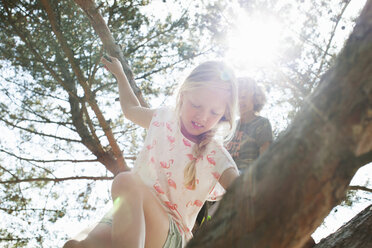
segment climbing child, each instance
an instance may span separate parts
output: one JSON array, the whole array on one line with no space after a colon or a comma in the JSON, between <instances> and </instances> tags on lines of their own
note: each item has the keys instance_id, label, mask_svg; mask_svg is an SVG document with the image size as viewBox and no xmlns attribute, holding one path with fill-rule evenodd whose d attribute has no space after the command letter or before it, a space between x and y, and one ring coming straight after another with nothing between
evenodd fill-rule
<instances>
[{"instance_id":1,"label":"climbing child","mask_svg":"<svg viewBox=\"0 0 372 248\"><path fill-rule=\"evenodd\" d=\"M244 170L266 150L272 142L273 138L271 125L268 119L259 115L259 114L266 102L266 98L263 89L252 79L244 77L245 78L238 78L239 100L240 118L234 137L226 147L232 156L240 170Z\"/></svg>"},{"instance_id":2,"label":"climbing child","mask_svg":"<svg viewBox=\"0 0 372 248\"><path fill-rule=\"evenodd\" d=\"M192 236L191 231L199 211L206 200L217 200L238 175L238 170L232 158L222 144L222 139L230 137L234 130L237 105L237 92L233 72L222 62L211 61L203 63L195 68L180 87L175 110L168 108L150 109L141 107L129 84L119 61L115 57L110 57L111 62L103 57L102 61L108 70L112 72L118 81L120 101L122 109L126 118L148 130L143 149L138 156L132 171L121 173L115 177L112 186L112 196L114 203L112 214L112 223L99 224L100 231L88 236L83 242L70 241L63 247L93 247L106 238L105 243L101 247L168 247L172 248L183 247ZM112 236L107 237L107 232ZM111 220L111 216L105 219Z\"/></svg>"}]
</instances>

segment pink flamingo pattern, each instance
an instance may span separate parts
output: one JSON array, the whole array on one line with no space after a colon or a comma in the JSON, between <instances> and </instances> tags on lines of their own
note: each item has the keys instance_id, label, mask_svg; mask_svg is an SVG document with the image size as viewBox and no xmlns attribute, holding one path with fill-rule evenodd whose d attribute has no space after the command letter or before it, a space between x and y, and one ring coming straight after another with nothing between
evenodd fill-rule
<instances>
[{"instance_id":1,"label":"pink flamingo pattern","mask_svg":"<svg viewBox=\"0 0 372 248\"><path fill-rule=\"evenodd\" d=\"M153 149L156 144L156 140L153 140L152 144L147 145L146 148L149 150Z\"/></svg>"},{"instance_id":2,"label":"pink flamingo pattern","mask_svg":"<svg viewBox=\"0 0 372 248\"><path fill-rule=\"evenodd\" d=\"M160 166L165 169L169 169L172 164L174 163L174 159L169 159L168 163L164 161L162 161L160 162Z\"/></svg>"},{"instance_id":3,"label":"pink flamingo pattern","mask_svg":"<svg viewBox=\"0 0 372 248\"><path fill-rule=\"evenodd\" d=\"M165 193L161 188L159 184L160 183L155 183L153 186L156 191L160 194L164 194Z\"/></svg>"},{"instance_id":4,"label":"pink flamingo pattern","mask_svg":"<svg viewBox=\"0 0 372 248\"><path fill-rule=\"evenodd\" d=\"M160 166L165 169L169 169L170 165L168 164L166 164L168 163L164 161L160 161Z\"/></svg>"},{"instance_id":5,"label":"pink flamingo pattern","mask_svg":"<svg viewBox=\"0 0 372 248\"><path fill-rule=\"evenodd\" d=\"M210 152L206 157L208 162L213 165L215 166L216 164L215 159L212 157L211 156L216 154L216 151L214 150Z\"/></svg>"},{"instance_id":6,"label":"pink flamingo pattern","mask_svg":"<svg viewBox=\"0 0 372 248\"><path fill-rule=\"evenodd\" d=\"M172 164L174 163L174 159L169 159L169 162L168 163L164 161L160 161L160 166L165 169L169 169Z\"/></svg>"},{"instance_id":7,"label":"pink flamingo pattern","mask_svg":"<svg viewBox=\"0 0 372 248\"><path fill-rule=\"evenodd\" d=\"M186 154L189 159L189 160L193 160L196 158L191 154Z\"/></svg>"},{"instance_id":8,"label":"pink flamingo pattern","mask_svg":"<svg viewBox=\"0 0 372 248\"><path fill-rule=\"evenodd\" d=\"M220 173L216 172L212 172L213 177L218 180L219 180L220 176L221 176Z\"/></svg>"},{"instance_id":9,"label":"pink flamingo pattern","mask_svg":"<svg viewBox=\"0 0 372 248\"><path fill-rule=\"evenodd\" d=\"M172 136L168 135L167 138L170 144L170 148L169 151L172 151L175 147L175 142L176 140L174 136Z\"/></svg>"},{"instance_id":10,"label":"pink flamingo pattern","mask_svg":"<svg viewBox=\"0 0 372 248\"><path fill-rule=\"evenodd\" d=\"M168 135L167 137L169 142L172 144L175 142L175 137Z\"/></svg>"},{"instance_id":11,"label":"pink flamingo pattern","mask_svg":"<svg viewBox=\"0 0 372 248\"><path fill-rule=\"evenodd\" d=\"M194 206L201 207L203 204L203 202L199 200L195 200L193 203L193 201L189 201L186 205L186 207Z\"/></svg>"},{"instance_id":12,"label":"pink flamingo pattern","mask_svg":"<svg viewBox=\"0 0 372 248\"><path fill-rule=\"evenodd\" d=\"M171 172L167 172L166 174L168 178L168 184L169 186L175 188L173 189L177 189L177 187L175 181L171 179L172 172L171 174Z\"/></svg>"},{"instance_id":13,"label":"pink flamingo pattern","mask_svg":"<svg viewBox=\"0 0 372 248\"><path fill-rule=\"evenodd\" d=\"M161 123L158 121L154 121L153 124L154 126L159 127L161 126Z\"/></svg>"},{"instance_id":14,"label":"pink flamingo pattern","mask_svg":"<svg viewBox=\"0 0 372 248\"><path fill-rule=\"evenodd\" d=\"M186 147L191 147L191 142L184 138L183 137L183 142Z\"/></svg>"},{"instance_id":15,"label":"pink flamingo pattern","mask_svg":"<svg viewBox=\"0 0 372 248\"><path fill-rule=\"evenodd\" d=\"M168 122L166 122L166 126L169 131L172 132L173 132L173 130L170 123Z\"/></svg>"},{"instance_id":16,"label":"pink flamingo pattern","mask_svg":"<svg viewBox=\"0 0 372 248\"><path fill-rule=\"evenodd\" d=\"M173 204L169 201L166 201L164 202L167 207L172 210L177 210L177 204Z\"/></svg>"}]
</instances>

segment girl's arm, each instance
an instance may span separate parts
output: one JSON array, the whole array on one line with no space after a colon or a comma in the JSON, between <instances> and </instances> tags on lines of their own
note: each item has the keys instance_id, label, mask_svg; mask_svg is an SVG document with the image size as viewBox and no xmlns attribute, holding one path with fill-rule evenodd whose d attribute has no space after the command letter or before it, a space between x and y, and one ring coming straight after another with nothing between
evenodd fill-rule
<instances>
[{"instance_id":1,"label":"girl's arm","mask_svg":"<svg viewBox=\"0 0 372 248\"><path fill-rule=\"evenodd\" d=\"M224 187L222 188L227 189L232 183L239 175L237 171L234 167L229 167L231 168L226 169L222 174L219 180L219 183Z\"/></svg>"},{"instance_id":2,"label":"girl's arm","mask_svg":"<svg viewBox=\"0 0 372 248\"><path fill-rule=\"evenodd\" d=\"M141 106L128 81L120 62L117 58L109 56L110 61L104 58L101 58L101 61L105 66L116 78L118 82L119 91L119 95L121 107L125 117L130 120L134 123L139 125L147 129L149 127L153 114L155 110L147 108Z\"/></svg>"}]
</instances>

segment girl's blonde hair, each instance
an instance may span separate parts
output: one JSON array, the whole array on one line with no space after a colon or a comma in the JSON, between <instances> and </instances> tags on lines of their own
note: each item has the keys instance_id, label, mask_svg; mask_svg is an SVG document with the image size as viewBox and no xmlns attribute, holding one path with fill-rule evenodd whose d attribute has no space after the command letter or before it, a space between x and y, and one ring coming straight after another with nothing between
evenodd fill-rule
<instances>
[{"instance_id":1,"label":"girl's blonde hair","mask_svg":"<svg viewBox=\"0 0 372 248\"><path fill-rule=\"evenodd\" d=\"M237 114L237 89L235 76L232 70L225 63L218 61L208 61L201 64L194 69L179 88L177 98L176 111L179 115L182 106L181 95L185 93L203 88L214 88L226 90L228 92L229 96L225 112L218 125L212 129L200 135L200 139L199 143L194 145L193 152L194 159L187 164L184 171L185 186L191 189L195 189L196 177L196 162L202 157L207 146L215 135L220 127L224 124L228 124L229 128L224 128L222 135L225 141L231 139L236 127L235 121Z\"/></svg>"},{"instance_id":2,"label":"girl's blonde hair","mask_svg":"<svg viewBox=\"0 0 372 248\"><path fill-rule=\"evenodd\" d=\"M249 90L253 91L253 95L252 99L253 107L254 112L259 113L262 109L266 103L266 96L265 92L262 87L257 84L256 81L251 78L247 77L242 77L237 79L238 84L238 88L246 88Z\"/></svg>"}]
</instances>

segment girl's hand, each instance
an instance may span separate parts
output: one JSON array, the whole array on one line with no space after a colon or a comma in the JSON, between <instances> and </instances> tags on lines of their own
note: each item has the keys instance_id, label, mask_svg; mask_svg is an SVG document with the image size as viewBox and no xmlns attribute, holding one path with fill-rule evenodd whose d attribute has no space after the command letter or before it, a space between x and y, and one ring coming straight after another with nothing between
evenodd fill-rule
<instances>
[{"instance_id":1,"label":"girl's hand","mask_svg":"<svg viewBox=\"0 0 372 248\"><path fill-rule=\"evenodd\" d=\"M103 63L105 68L111 72L115 77L117 77L122 74L124 74L124 72L122 66L120 62L117 58L110 56L109 56L106 55L101 58L101 62Z\"/></svg>"}]
</instances>

